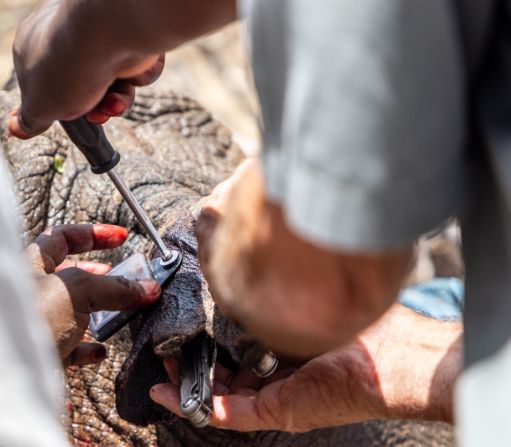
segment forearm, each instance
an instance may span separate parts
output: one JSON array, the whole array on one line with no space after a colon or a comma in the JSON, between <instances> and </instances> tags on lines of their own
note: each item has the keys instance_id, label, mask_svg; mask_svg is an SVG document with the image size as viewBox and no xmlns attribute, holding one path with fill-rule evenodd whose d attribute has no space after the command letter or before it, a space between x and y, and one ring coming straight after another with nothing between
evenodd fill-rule
<instances>
[{"instance_id":1,"label":"forearm","mask_svg":"<svg viewBox=\"0 0 511 447\"><path fill-rule=\"evenodd\" d=\"M256 163L239 177L230 194L224 217L208 243L202 237L202 242L210 246L210 259L204 263L208 280L220 305L247 328L276 350L295 355L306 356L317 355L352 340L357 333L371 324L392 305L411 262L411 250L407 248L378 254L345 253L320 247L304 240L290 228L280 207L265 198L262 176Z\"/></svg>"},{"instance_id":2,"label":"forearm","mask_svg":"<svg viewBox=\"0 0 511 447\"><path fill-rule=\"evenodd\" d=\"M135 0L131 1L119 0L89 0L77 1L69 0L63 3L62 16L73 25L69 27L69 32L92 38L85 44L94 48L95 53L108 52L108 56L126 55L126 53L140 54L151 54L168 51L190 40L212 31L236 19L236 0L215 0L206 2L201 0Z\"/></svg>"},{"instance_id":3,"label":"forearm","mask_svg":"<svg viewBox=\"0 0 511 447\"><path fill-rule=\"evenodd\" d=\"M462 327L460 323L444 322L421 316L400 305L394 305L387 315L361 335L361 339L373 360L378 376L378 392L383 402L383 415L391 419L421 419L453 421L453 396L454 386L461 369L462 359Z\"/></svg>"}]
</instances>

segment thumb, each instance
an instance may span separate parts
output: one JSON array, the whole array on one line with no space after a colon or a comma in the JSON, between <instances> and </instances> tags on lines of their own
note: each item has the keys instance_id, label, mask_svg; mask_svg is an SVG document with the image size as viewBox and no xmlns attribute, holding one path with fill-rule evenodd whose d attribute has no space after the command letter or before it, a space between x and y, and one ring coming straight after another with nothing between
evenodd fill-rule
<instances>
[{"instance_id":1,"label":"thumb","mask_svg":"<svg viewBox=\"0 0 511 447\"><path fill-rule=\"evenodd\" d=\"M54 274L63 282L76 309L88 313L101 310L118 310L122 311L137 310L153 303L157 300L161 292L158 282L152 279L133 281L120 276L109 276L93 274L77 268L69 268Z\"/></svg>"},{"instance_id":2,"label":"thumb","mask_svg":"<svg viewBox=\"0 0 511 447\"><path fill-rule=\"evenodd\" d=\"M278 415L273 412L273 408L264 400L265 396L259 395L228 394L220 396L213 396L213 402L214 412L209 425L218 428L238 431L242 432L264 430L281 430L283 426L280 421ZM153 386L150 390L150 398L155 402L164 407L179 417L183 417L180 406L179 387L171 383L161 383Z\"/></svg>"},{"instance_id":3,"label":"thumb","mask_svg":"<svg viewBox=\"0 0 511 447\"><path fill-rule=\"evenodd\" d=\"M28 117L27 113L23 111L23 107L13 112L9 120L8 127L9 133L14 136L21 139L29 139L42 133L50 127L52 123L51 121L37 120Z\"/></svg>"}]
</instances>

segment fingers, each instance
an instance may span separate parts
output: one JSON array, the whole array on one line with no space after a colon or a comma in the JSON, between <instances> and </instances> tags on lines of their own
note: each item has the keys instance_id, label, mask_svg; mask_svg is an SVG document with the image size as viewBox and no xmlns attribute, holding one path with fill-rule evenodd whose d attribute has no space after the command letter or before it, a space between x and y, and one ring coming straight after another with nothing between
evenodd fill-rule
<instances>
[{"instance_id":1,"label":"fingers","mask_svg":"<svg viewBox=\"0 0 511 447\"><path fill-rule=\"evenodd\" d=\"M214 209L208 206L202 209L199 217L195 226L195 231L199 246L199 261L202 268L207 268L211 256L213 241L213 234L222 216Z\"/></svg>"},{"instance_id":2,"label":"fingers","mask_svg":"<svg viewBox=\"0 0 511 447\"><path fill-rule=\"evenodd\" d=\"M258 414L258 410L255 403L258 395L245 396L240 394L230 394L223 396L214 396L213 399L214 414L209 425L217 428L233 430L242 432L251 431L277 429L277 427L265 424Z\"/></svg>"},{"instance_id":3,"label":"fingers","mask_svg":"<svg viewBox=\"0 0 511 447\"><path fill-rule=\"evenodd\" d=\"M229 387L233 376L232 372L217 362L215 366L213 389L214 394L219 395L224 395L229 393ZM166 358L163 363L170 381L173 385L179 386L180 382L179 371L179 364L177 359L171 358Z\"/></svg>"},{"instance_id":4,"label":"fingers","mask_svg":"<svg viewBox=\"0 0 511 447\"><path fill-rule=\"evenodd\" d=\"M65 269L74 267L85 271L91 273L98 275L103 275L109 272L112 268L110 265L102 263L91 261L75 261L67 258L64 262L57 266L55 270L57 272L61 271Z\"/></svg>"},{"instance_id":5,"label":"fingers","mask_svg":"<svg viewBox=\"0 0 511 447\"><path fill-rule=\"evenodd\" d=\"M214 412L209 425L219 428L240 431L270 430L279 428L277 421L265 420L259 415L263 414L257 404L258 395L229 394L223 396L213 395L213 402ZM178 416L183 417L180 406L179 388L173 384L156 384L150 390L150 396L152 400Z\"/></svg>"},{"instance_id":6,"label":"fingers","mask_svg":"<svg viewBox=\"0 0 511 447\"><path fill-rule=\"evenodd\" d=\"M91 111L86 116L89 121L96 124L102 124L112 117L120 116L125 114L132 108L135 97L135 87L149 85L158 79L164 69L165 59L165 53L159 55L155 63L142 73L130 78L116 81L109 89L107 93L98 105Z\"/></svg>"},{"instance_id":7,"label":"fingers","mask_svg":"<svg viewBox=\"0 0 511 447\"><path fill-rule=\"evenodd\" d=\"M51 122L42 121L38 121L28 118L26 112L23 112L23 108L21 106L18 110L13 112L8 123L8 128L9 134L21 139L29 139L42 133L50 127Z\"/></svg>"},{"instance_id":8,"label":"fingers","mask_svg":"<svg viewBox=\"0 0 511 447\"><path fill-rule=\"evenodd\" d=\"M180 382L179 371L179 364L177 359L172 358L168 358L164 360L164 366L169 377L170 383L179 389ZM215 379L213 386L213 391L215 395L223 395L228 394L229 388L221 383ZM180 411L178 401L176 411ZM179 412L175 414L180 414ZM215 371L215 375L217 374Z\"/></svg>"},{"instance_id":9,"label":"fingers","mask_svg":"<svg viewBox=\"0 0 511 447\"><path fill-rule=\"evenodd\" d=\"M122 78L125 74L126 79L120 79L114 82L98 105L92 110L85 115L90 122L97 124L102 124L112 117L121 116L130 110L133 104L135 96L135 87L148 85L156 81L160 76L164 68L165 60L165 53L160 54L160 55L144 59L141 63L135 65L125 72L119 72ZM8 129L11 135L21 139L29 139L42 133L48 129L53 122L34 118L27 112L23 103L18 110L13 113L9 120Z\"/></svg>"},{"instance_id":10,"label":"fingers","mask_svg":"<svg viewBox=\"0 0 511 447\"><path fill-rule=\"evenodd\" d=\"M26 251L30 262L37 270L51 273L55 271L56 267L63 262L68 254L77 254L92 250L98 250L118 247L124 243L128 234L127 229L119 226L100 224L93 225L87 224L81 225L60 225L48 229L35 239L33 243L29 245Z\"/></svg>"},{"instance_id":11,"label":"fingers","mask_svg":"<svg viewBox=\"0 0 511 447\"><path fill-rule=\"evenodd\" d=\"M160 285L154 280L131 281L123 277L98 275L89 273L77 268L69 268L54 274L61 280L67 290L69 296L73 302L73 306L77 311L87 313L100 310L111 310L130 311L142 308L155 302L161 293Z\"/></svg>"},{"instance_id":12,"label":"fingers","mask_svg":"<svg viewBox=\"0 0 511 447\"><path fill-rule=\"evenodd\" d=\"M117 80L110 88L99 104L92 110L86 116L89 121L96 124L102 124L112 117L123 115L129 111L133 105L135 96L135 86L128 81Z\"/></svg>"},{"instance_id":13,"label":"fingers","mask_svg":"<svg viewBox=\"0 0 511 447\"><path fill-rule=\"evenodd\" d=\"M215 381L217 381L226 387L229 387L233 376L233 373L227 368L226 368L218 362L216 362L215 367L214 375Z\"/></svg>"},{"instance_id":14,"label":"fingers","mask_svg":"<svg viewBox=\"0 0 511 447\"><path fill-rule=\"evenodd\" d=\"M232 200L231 199L232 194L248 173L252 170L257 169L258 163L257 159L247 158L238 166L232 176L218 184L208 196L203 199L203 207L207 210L215 211L219 217L223 217L229 208Z\"/></svg>"},{"instance_id":15,"label":"fingers","mask_svg":"<svg viewBox=\"0 0 511 447\"><path fill-rule=\"evenodd\" d=\"M282 380L287 378L296 372L298 368L296 367L286 367L288 368L284 368L277 371L264 381L265 385Z\"/></svg>"},{"instance_id":16,"label":"fingers","mask_svg":"<svg viewBox=\"0 0 511 447\"><path fill-rule=\"evenodd\" d=\"M79 366L83 365L100 363L105 359L107 354L106 349L102 344L97 343L93 343L81 342L75 349L64 361L64 366L73 366L71 365Z\"/></svg>"},{"instance_id":17,"label":"fingers","mask_svg":"<svg viewBox=\"0 0 511 447\"><path fill-rule=\"evenodd\" d=\"M240 390L259 390L265 380L258 377L252 370L244 369L239 372L233 375L230 385L230 392L234 394L238 394Z\"/></svg>"},{"instance_id":18,"label":"fingers","mask_svg":"<svg viewBox=\"0 0 511 447\"><path fill-rule=\"evenodd\" d=\"M264 380L258 377L252 370L244 369L236 373L233 373L218 362L216 362L214 376L214 394L219 395L224 395L230 393L235 394L254 395L264 382Z\"/></svg>"},{"instance_id":19,"label":"fingers","mask_svg":"<svg viewBox=\"0 0 511 447\"><path fill-rule=\"evenodd\" d=\"M129 78L128 82L135 86L145 86L151 84L157 80L160 76L164 68L165 62L165 53L161 53L158 57L157 61L148 69L139 75Z\"/></svg>"},{"instance_id":20,"label":"fingers","mask_svg":"<svg viewBox=\"0 0 511 447\"><path fill-rule=\"evenodd\" d=\"M276 382L264 387L259 393L256 388L261 387L262 380L250 371L246 370L236 374L231 373L228 369L217 363L215 369L215 378L213 402L214 412L210 425L218 428L245 431L279 429L282 425L278 418L273 416L272 408L279 408L275 404L278 400L279 392L282 382ZM149 392L152 400L178 416L183 417L180 406L180 395L178 383L178 362L174 359L165 359L164 364L170 379L171 383L154 385Z\"/></svg>"},{"instance_id":21,"label":"fingers","mask_svg":"<svg viewBox=\"0 0 511 447\"><path fill-rule=\"evenodd\" d=\"M180 406L180 398L179 387L171 383L167 383L165 384L158 384L151 387L150 392L150 397L153 401L162 406L166 408L171 412L175 414L180 417L185 417L181 411Z\"/></svg>"}]
</instances>

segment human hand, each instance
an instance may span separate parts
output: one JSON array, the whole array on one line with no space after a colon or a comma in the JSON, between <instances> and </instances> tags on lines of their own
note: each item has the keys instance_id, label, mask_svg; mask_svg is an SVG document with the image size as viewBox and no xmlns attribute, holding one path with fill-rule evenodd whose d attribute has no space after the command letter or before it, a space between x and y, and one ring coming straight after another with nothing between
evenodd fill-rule
<instances>
[{"instance_id":1,"label":"human hand","mask_svg":"<svg viewBox=\"0 0 511 447\"><path fill-rule=\"evenodd\" d=\"M412 250L408 247L372 253L347 251L325 247L306 240L290 226L284 208L266 198L262 170L257 160L249 160L241 164L233 176L220 184L204 202L196 227L201 267L212 295L222 312L273 350L297 357L310 357L330 350L347 342L382 315L394 302L402 282L411 264Z\"/></svg>"},{"instance_id":2,"label":"human hand","mask_svg":"<svg viewBox=\"0 0 511 447\"><path fill-rule=\"evenodd\" d=\"M128 234L125 228L113 225L62 225L50 228L37 237L26 249L29 262L34 270L37 293L37 305L49 325L61 357L65 364L79 364L96 363L104 359L106 351L101 344L91 343L80 343L88 326L91 312L102 310L134 310L148 305L157 300L160 294L160 287L155 280L131 281L119 276L104 276L111 268L107 265L90 261L74 262L66 259L66 255L83 253L88 251L114 248L123 244Z\"/></svg>"},{"instance_id":3,"label":"human hand","mask_svg":"<svg viewBox=\"0 0 511 447\"><path fill-rule=\"evenodd\" d=\"M61 0L46 0L19 27L13 47L14 63L21 92L21 106L13 114L9 123L9 133L19 138L30 138L43 132L56 120L70 120L85 115L93 123L104 123L111 117L121 115L130 109L134 101L135 87L150 84L158 78L164 68L164 54L154 54L130 52L118 47L112 37L104 36L101 20L92 20L89 15L95 5Z\"/></svg>"},{"instance_id":4,"label":"human hand","mask_svg":"<svg viewBox=\"0 0 511 447\"><path fill-rule=\"evenodd\" d=\"M348 352L333 352L325 354L306 363L302 367L289 365L280 368L268 379L261 379L248 369L234 373L217 362L215 369L215 377L213 403L214 413L209 425L218 428L238 431L275 430L294 432L303 432L317 428L346 424L374 418L384 418L383 408L379 408L376 393L372 396L369 389L369 382L373 380L370 359L365 359L363 350L357 347ZM151 388L150 395L153 400L178 416L183 417L180 407L179 380L179 366L175 359L165 359L164 364L169 376L170 383L156 385ZM356 381L350 374L358 374Z\"/></svg>"},{"instance_id":5,"label":"human hand","mask_svg":"<svg viewBox=\"0 0 511 447\"><path fill-rule=\"evenodd\" d=\"M247 369L234 373L219 365L215 368L214 399L214 414L210 425L220 428L241 431L266 430L280 430L292 432L303 432L318 428L343 425L378 418L452 420L452 392L461 361L460 324L436 321L419 315L399 305L395 305L374 325L349 346L331 351L298 366L283 367L267 380L260 379ZM168 359L164 361L171 383L155 385L150 392L151 399L182 417L179 404L179 368L176 360Z\"/></svg>"}]
</instances>

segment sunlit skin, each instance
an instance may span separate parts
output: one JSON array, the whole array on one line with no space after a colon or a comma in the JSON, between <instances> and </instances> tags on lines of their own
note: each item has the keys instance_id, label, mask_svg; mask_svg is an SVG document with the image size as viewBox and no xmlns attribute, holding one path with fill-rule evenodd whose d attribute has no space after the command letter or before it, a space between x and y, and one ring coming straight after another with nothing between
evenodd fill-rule
<instances>
[{"instance_id":1,"label":"sunlit skin","mask_svg":"<svg viewBox=\"0 0 511 447\"><path fill-rule=\"evenodd\" d=\"M200 261L214 299L223 311L274 350L298 357L309 357L326 352L352 340L356 333L366 328L383 314L394 302L404 278L412 265L412 251L410 247L374 253L350 252L317 246L301 238L288 224L284 209L265 198L262 169L257 159L243 162L232 177L219 185L205 202L197 227Z\"/></svg>"},{"instance_id":2,"label":"sunlit skin","mask_svg":"<svg viewBox=\"0 0 511 447\"><path fill-rule=\"evenodd\" d=\"M280 430L300 432L323 427L335 426L379 418L400 419L425 419L453 421L452 405L454 383L462 365L461 324L440 322L423 316L396 304L385 315L350 344L305 362L285 362L273 376L266 380L258 377L249 369L233 373L221 365L216 365L214 389L214 414L210 425L220 428L241 431L266 430ZM173 358L164 362L171 383L155 385L150 392L151 399L181 416L179 394L179 365Z\"/></svg>"},{"instance_id":3,"label":"sunlit skin","mask_svg":"<svg viewBox=\"0 0 511 447\"><path fill-rule=\"evenodd\" d=\"M414 418L452 421L452 392L461 362L461 328L459 324L444 323L423 317L399 305L392 305L395 294L389 294L388 312L384 300L374 307L367 300L373 289L362 289L368 292L359 302L361 323L352 315L336 311L314 279L318 274L310 264L299 273L300 281L292 274L285 284L290 291L297 283L302 290L307 290L307 281L311 286L310 296L318 310L316 314L297 311L301 305L295 294L271 296L271 285L266 296L256 296L243 288L258 289L246 281L230 281L232 296L222 296L223 287L215 281L227 280L234 271L225 266L243 266L258 248L257 240L273 233L265 230L273 214L259 214L263 209L257 160L246 160L231 178L220 184L204 202L204 211L198 223L201 265L208 276L212 292L223 311L259 335L272 347L305 356L308 350L327 350L328 345L347 345L295 365L284 364L282 369L267 381L260 380L249 370L234 374L219 365L216 369L213 426L241 431L270 430L302 431L357 422L377 418ZM171 383L154 386L150 393L152 399L179 415L178 364L171 358L165 362ZM277 239L271 239L272 250L265 258L255 257L254 264L246 270L238 269L235 274L250 277L251 267L257 271L257 283L265 283L265 268L284 274L279 268L279 258L271 259L280 248ZM262 310L264 306L260 299L284 301L288 298L284 315L277 315L278 329L270 325L272 321ZM306 245L293 252L293 236L289 229L281 228L278 233L287 232L287 262L292 268L294 259L304 260ZM397 278L407 270L407 257L397 261L391 256L385 260L387 272L397 272ZM379 263L376 259L355 258L355 262L371 263L375 294L387 286L374 273ZM223 222L239 210L242 216L232 216L236 237L221 234ZM286 332L294 330L293 321L300 329L309 328L308 340L296 341L302 334L287 338ZM355 324L368 325L376 321L355 340L348 338ZM323 315L329 315L339 323L319 328ZM245 300L250 301L252 312L244 312ZM366 270L362 269L363 279L368 279ZM314 260L317 254L313 252L308 258ZM239 199L244 206L234 206ZM328 275L328 270L321 267L324 275ZM252 320L242 319L249 313ZM282 220L278 219L276 225L282 225ZM315 260L316 267L323 262ZM241 224L240 219L250 224Z\"/></svg>"}]
</instances>

